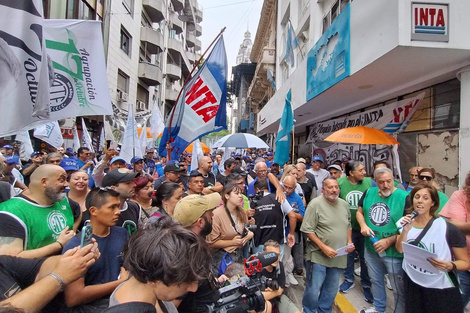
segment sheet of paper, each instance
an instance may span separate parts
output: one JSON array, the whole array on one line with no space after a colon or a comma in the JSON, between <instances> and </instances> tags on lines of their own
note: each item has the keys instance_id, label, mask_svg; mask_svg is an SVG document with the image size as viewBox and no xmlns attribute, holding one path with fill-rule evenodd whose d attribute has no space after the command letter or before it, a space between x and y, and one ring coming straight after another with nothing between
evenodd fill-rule
<instances>
[{"instance_id":1,"label":"sheet of paper","mask_svg":"<svg viewBox=\"0 0 470 313\"><path fill-rule=\"evenodd\" d=\"M336 257L343 256L343 255L347 255L349 253L345 251L354 245L352 244L349 245L345 246L340 248L336 250L337 253Z\"/></svg>"},{"instance_id":2,"label":"sheet of paper","mask_svg":"<svg viewBox=\"0 0 470 313\"><path fill-rule=\"evenodd\" d=\"M434 267L427 259L432 258L437 258L437 254L427 251L417 246L413 245L403 242L404 261L402 261L432 273L437 273L439 270Z\"/></svg>"}]
</instances>

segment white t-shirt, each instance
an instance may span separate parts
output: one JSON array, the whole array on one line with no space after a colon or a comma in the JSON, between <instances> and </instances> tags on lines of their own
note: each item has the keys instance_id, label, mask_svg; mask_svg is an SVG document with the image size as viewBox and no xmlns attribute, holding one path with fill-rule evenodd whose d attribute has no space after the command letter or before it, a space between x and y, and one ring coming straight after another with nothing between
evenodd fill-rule
<instances>
[{"instance_id":1,"label":"white t-shirt","mask_svg":"<svg viewBox=\"0 0 470 313\"><path fill-rule=\"evenodd\" d=\"M315 177L316 185L318 190L322 190L320 189L322 188L324 179L330 177L330 173L327 170L323 169L318 170L320 171L315 171L311 168L306 171L312 173Z\"/></svg>"}]
</instances>

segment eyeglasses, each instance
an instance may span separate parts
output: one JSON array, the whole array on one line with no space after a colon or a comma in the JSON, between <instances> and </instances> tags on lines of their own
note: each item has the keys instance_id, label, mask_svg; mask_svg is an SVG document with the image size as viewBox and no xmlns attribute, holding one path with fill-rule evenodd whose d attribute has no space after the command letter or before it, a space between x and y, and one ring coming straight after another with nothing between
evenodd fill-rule
<instances>
[{"instance_id":1,"label":"eyeglasses","mask_svg":"<svg viewBox=\"0 0 470 313\"><path fill-rule=\"evenodd\" d=\"M427 176L419 175L419 179L422 180L430 181L434 179L430 176Z\"/></svg>"},{"instance_id":2,"label":"eyeglasses","mask_svg":"<svg viewBox=\"0 0 470 313\"><path fill-rule=\"evenodd\" d=\"M289 190L295 190L295 187L283 186L284 189Z\"/></svg>"}]
</instances>

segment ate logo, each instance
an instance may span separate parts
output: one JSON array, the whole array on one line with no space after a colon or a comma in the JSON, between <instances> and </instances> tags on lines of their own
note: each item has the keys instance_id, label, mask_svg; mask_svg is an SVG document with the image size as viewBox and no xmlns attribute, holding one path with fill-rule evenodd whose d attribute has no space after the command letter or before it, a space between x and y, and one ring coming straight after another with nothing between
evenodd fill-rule
<instances>
[{"instance_id":1,"label":"ate logo","mask_svg":"<svg viewBox=\"0 0 470 313\"><path fill-rule=\"evenodd\" d=\"M216 116L219 107L218 102L214 95L209 88L204 82L202 78L199 77L187 94L185 104L190 106L193 111L197 114L202 117L203 121L206 123Z\"/></svg>"},{"instance_id":2,"label":"ate logo","mask_svg":"<svg viewBox=\"0 0 470 313\"><path fill-rule=\"evenodd\" d=\"M374 204L370 207L368 217L372 224L376 226L381 227L386 225L390 222L391 218L391 214L390 209L386 203L380 202Z\"/></svg>"},{"instance_id":3,"label":"ate logo","mask_svg":"<svg viewBox=\"0 0 470 313\"><path fill-rule=\"evenodd\" d=\"M358 203L363 194L363 192L359 191L351 191L346 195L346 199L345 200L349 203L350 207L350 209L355 210L357 210L358 206Z\"/></svg>"}]
</instances>

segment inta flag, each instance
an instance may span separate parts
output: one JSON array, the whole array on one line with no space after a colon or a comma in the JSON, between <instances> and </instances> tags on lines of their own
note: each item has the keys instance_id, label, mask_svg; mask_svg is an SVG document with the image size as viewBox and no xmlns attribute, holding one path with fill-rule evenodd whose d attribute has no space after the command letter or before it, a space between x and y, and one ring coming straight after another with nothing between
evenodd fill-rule
<instances>
[{"instance_id":1,"label":"inta flag","mask_svg":"<svg viewBox=\"0 0 470 313\"><path fill-rule=\"evenodd\" d=\"M292 132L294 124L294 117L291 102L291 90L289 90L287 94L284 108L279 127L279 129L276 140L276 148L274 162L278 164L282 167L289 159L290 143L290 133Z\"/></svg>"},{"instance_id":2,"label":"inta flag","mask_svg":"<svg viewBox=\"0 0 470 313\"><path fill-rule=\"evenodd\" d=\"M196 74L185 85L177 103L172 109L162 136L159 147L159 154L162 156L167 156L166 145L170 139L171 147L171 159L176 159L192 141L206 134L227 128L226 119L227 68L227 62L223 36L221 36L215 45L211 53ZM170 134L168 131L171 126Z\"/></svg>"}]
</instances>

